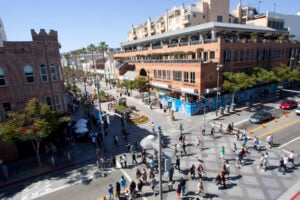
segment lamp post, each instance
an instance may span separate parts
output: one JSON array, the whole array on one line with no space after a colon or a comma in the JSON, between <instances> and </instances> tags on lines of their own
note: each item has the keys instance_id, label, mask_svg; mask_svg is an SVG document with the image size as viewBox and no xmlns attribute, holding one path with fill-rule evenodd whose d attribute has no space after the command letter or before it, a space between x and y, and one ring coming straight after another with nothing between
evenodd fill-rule
<instances>
[{"instance_id":1,"label":"lamp post","mask_svg":"<svg viewBox=\"0 0 300 200\"><path fill-rule=\"evenodd\" d=\"M148 80L148 96L149 106L150 104L151 99L150 94L151 96L150 89L150 72L148 69L148 76L147 74Z\"/></svg>"},{"instance_id":2,"label":"lamp post","mask_svg":"<svg viewBox=\"0 0 300 200\"><path fill-rule=\"evenodd\" d=\"M87 95L86 82L87 78L85 76L83 79L85 92L85 97L87 101Z\"/></svg>"},{"instance_id":3,"label":"lamp post","mask_svg":"<svg viewBox=\"0 0 300 200\"><path fill-rule=\"evenodd\" d=\"M101 106L100 91L101 85L98 81L94 84L97 84L95 85L97 89L97 95L99 107L99 110L98 115L100 124L102 136L104 133L104 128L102 118L102 111Z\"/></svg>"},{"instance_id":4,"label":"lamp post","mask_svg":"<svg viewBox=\"0 0 300 200\"><path fill-rule=\"evenodd\" d=\"M217 73L217 92L216 107L216 117L218 115L219 101L219 72L221 67L223 67L223 65L221 64L217 64L217 69L216 67Z\"/></svg>"}]
</instances>

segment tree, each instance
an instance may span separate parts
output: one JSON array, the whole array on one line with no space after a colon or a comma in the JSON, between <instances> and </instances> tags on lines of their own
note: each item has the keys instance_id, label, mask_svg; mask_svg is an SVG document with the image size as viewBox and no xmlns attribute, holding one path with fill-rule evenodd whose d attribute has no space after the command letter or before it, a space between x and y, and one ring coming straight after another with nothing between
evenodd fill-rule
<instances>
[{"instance_id":1,"label":"tree","mask_svg":"<svg viewBox=\"0 0 300 200\"><path fill-rule=\"evenodd\" d=\"M243 72L241 73L225 72L222 74L225 76L225 80L223 84L223 88L228 91L232 93L233 93L232 102L232 106L234 103L234 101L235 93L242 89L244 89L252 87L255 85L255 79L253 76L249 76L245 73Z\"/></svg>"},{"instance_id":2,"label":"tree","mask_svg":"<svg viewBox=\"0 0 300 200\"><path fill-rule=\"evenodd\" d=\"M102 53L103 58L104 60L104 52L106 52L108 48L108 46L103 40L101 43L100 41L98 48L101 53ZM107 81L106 75L106 71L104 67L104 73L106 84L107 86L108 79Z\"/></svg>"},{"instance_id":3,"label":"tree","mask_svg":"<svg viewBox=\"0 0 300 200\"><path fill-rule=\"evenodd\" d=\"M295 81L299 81L300 79L300 71L297 69L293 69L290 67L286 65L281 64L280 66L276 67L275 66L272 70L275 74L277 78L277 81L280 82L286 81L290 83Z\"/></svg>"},{"instance_id":4,"label":"tree","mask_svg":"<svg viewBox=\"0 0 300 200\"><path fill-rule=\"evenodd\" d=\"M267 83L271 83L277 81L277 78L274 72L273 71L269 71L263 68L259 67L254 67L252 73L252 74L254 77L256 81L256 85L266 84Z\"/></svg>"},{"instance_id":5,"label":"tree","mask_svg":"<svg viewBox=\"0 0 300 200\"><path fill-rule=\"evenodd\" d=\"M87 48L88 51L92 54L92 58L93 64L94 74L96 74L96 67L93 55L94 53L97 49L95 45L94 44L90 44Z\"/></svg>"},{"instance_id":6,"label":"tree","mask_svg":"<svg viewBox=\"0 0 300 200\"><path fill-rule=\"evenodd\" d=\"M40 152L40 145L42 140L46 137L50 135L52 131L56 128L58 124L57 115L55 112L50 109L48 105L41 103L35 98L33 98L27 103L25 108L23 112L18 113L14 112L9 113L9 118L0 125L0 134L4 140L4 141L9 142L17 140L26 141L31 141L33 147L36 154L39 167L41 167Z\"/></svg>"}]
</instances>

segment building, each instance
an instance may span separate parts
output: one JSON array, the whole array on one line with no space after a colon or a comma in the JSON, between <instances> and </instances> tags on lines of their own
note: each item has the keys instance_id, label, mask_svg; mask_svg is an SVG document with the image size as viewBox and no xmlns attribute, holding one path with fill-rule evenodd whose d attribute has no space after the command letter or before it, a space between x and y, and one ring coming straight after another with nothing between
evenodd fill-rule
<instances>
[{"instance_id":1,"label":"building","mask_svg":"<svg viewBox=\"0 0 300 200\"><path fill-rule=\"evenodd\" d=\"M0 17L0 47L4 46L3 45L3 42L7 40L5 31L3 22L2 21Z\"/></svg>"},{"instance_id":2,"label":"building","mask_svg":"<svg viewBox=\"0 0 300 200\"><path fill-rule=\"evenodd\" d=\"M189 115L194 114L199 111L199 105L198 101L203 97L211 97L216 96L216 92L223 81L222 73L225 71L240 72L250 72L253 67L257 66L269 69L280 64L288 64L293 57L296 63L299 61L300 43L288 40L290 38L284 38L284 41L267 35L275 35L280 36L289 34L288 30L280 27L278 28L245 24L241 24L243 19L236 16L228 11L228 0L222 1L227 6L221 6L222 8L213 8L218 6L219 0L204 1L196 5L204 4L206 9L200 11L212 20L209 22L205 21L198 24L195 21L193 26L184 27L162 33L150 35L148 33L146 37L132 37L132 30L128 37L128 42L122 43L121 52L114 54L114 58L118 61L117 66L117 74L120 79L128 71L133 69L137 76L143 76L150 80L151 90L152 96L160 97L164 96L171 97L173 102L180 101L175 107L176 111L183 111ZM211 110L217 107L216 99L211 98L206 103ZM178 14L179 24L184 24L182 13ZM188 6L180 9L185 12L190 7L200 8L196 6ZM195 110L187 110L187 105L197 107ZM229 104L228 96L220 104ZM209 16L211 9L215 11L213 16ZM223 7L227 8L227 12L223 9ZM197 102L197 106L192 104Z\"/></svg>"}]
</instances>

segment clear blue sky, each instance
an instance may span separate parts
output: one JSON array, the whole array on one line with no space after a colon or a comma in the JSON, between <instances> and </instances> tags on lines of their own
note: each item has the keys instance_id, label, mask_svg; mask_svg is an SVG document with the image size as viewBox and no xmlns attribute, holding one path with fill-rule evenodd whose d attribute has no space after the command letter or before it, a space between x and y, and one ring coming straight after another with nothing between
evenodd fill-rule
<instances>
[{"instance_id":1,"label":"clear blue sky","mask_svg":"<svg viewBox=\"0 0 300 200\"><path fill-rule=\"evenodd\" d=\"M0 17L3 21L7 36L9 41L31 41L31 29L38 31L43 27L47 32L51 29L58 31L59 40L62 46L61 52L64 52L85 47L92 43L98 45L100 41L105 41L108 46L114 48L120 47L120 43L127 40L127 33L130 29L132 24L137 25L146 21L149 17L155 19L174 6L186 5L198 2L197 0L3 0L0 4ZM276 12L291 14L295 14L300 11L300 0L261 0L260 11L273 11L276 3ZM242 0L243 4L257 7L259 0ZM236 7L239 0L231 0L230 4L231 9Z\"/></svg>"}]
</instances>

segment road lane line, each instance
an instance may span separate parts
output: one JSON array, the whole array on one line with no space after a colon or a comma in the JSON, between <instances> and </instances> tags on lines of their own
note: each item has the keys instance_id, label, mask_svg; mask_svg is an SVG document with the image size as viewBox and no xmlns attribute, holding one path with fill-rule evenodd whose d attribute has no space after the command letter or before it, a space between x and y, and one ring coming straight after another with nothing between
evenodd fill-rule
<instances>
[{"instance_id":1,"label":"road lane line","mask_svg":"<svg viewBox=\"0 0 300 200\"><path fill-rule=\"evenodd\" d=\"M279 149L280 148L281 148L295 141L300 139L300 137L296 138L284 144L280 145Z\"/></svg>"},{"instance_id":2,"label":"road lane line","mask_svg":"<svg viewBox=\"0 0 300 200\"><path fill-rule=\"evenodd\" d=\"M278 131L291 125L298 123L300 123L300 119L298 119L293 121L292 121L283 125L273 129L261 134L257 135L258 138L261 138L271 133L277 132Z\"/></svg>"}]
</instances>

